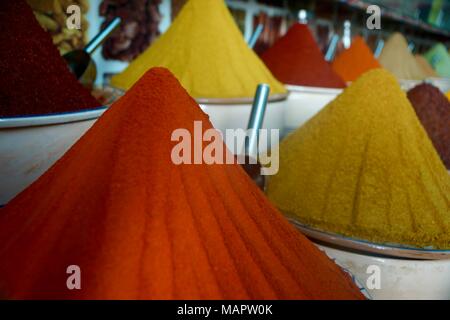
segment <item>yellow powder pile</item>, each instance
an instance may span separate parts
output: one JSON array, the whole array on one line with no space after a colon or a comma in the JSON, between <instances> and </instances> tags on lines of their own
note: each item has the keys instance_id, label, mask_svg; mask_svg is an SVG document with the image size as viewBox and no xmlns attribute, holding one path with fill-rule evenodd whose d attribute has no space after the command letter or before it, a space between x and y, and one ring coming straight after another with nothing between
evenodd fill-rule
<instances>
[{"instance_id":1,"label":"yellow powder pile","mask_svg":"<svg viewBox=\"0 0 450 320\"><path fill-rule=\"evenodd\" d=\"M270 199L287 215L303 223L323 230L380 243L397 243L421 247L450 248L450 177L404 93L393 76L386 70L378 69L366 73L306 124L285 139L280 146L280 170L276 176L271 177L267 191Z\"/></svg>"},{"instance_id":2,"label":"yellow powder pile","mask_svg":"<svg viewBox=\"0 0 450 320\"><path fill-rule=\"evenodd\" d=\"M397 32L392 35L386 42L379 59L382 66L394 74L398 79L417 80L425 79L427 75L422 68L417 62L413 54L409 51L407 42L403 35Z\"/></svg>"},{"instance_id":3,"label":"yellow powder pile","mask_svg":"<svg viewBox=\"0 0 450 320\"><path fill-rule=\"evenodd\" d=\"M112 84L122 89L129 89L149 68L161 66L170 69L176 76L191 95L196 98L233 98L252 97L259 82L271 85L271 94L285 93L283 85L277 81L256 54L248 47L223 0L190 0L186 4L165 34L135 60L121 73L112 78Z\"/></svg>"},{"instance_id":4,"label":"yellow powder pile","mask_svg":"<svg viewBox=\"0 0 450 320\"><path fill-rule=\"evenodd\" d=\"M422 70L427 77L439 77L433 68L425 58L421 55L415 55L415 58L417 63L422 69Z\"/></svg>"},{"instance_id":5,"label":"yellow powder pile","mask_svg":"<svg viewBox=\"0 0 450 320\"><path fill-rule=\"evenodd\" d=\"M446 95L450 102L450 92L449 90L446 94Z\"/></svg>"}]
</instances>

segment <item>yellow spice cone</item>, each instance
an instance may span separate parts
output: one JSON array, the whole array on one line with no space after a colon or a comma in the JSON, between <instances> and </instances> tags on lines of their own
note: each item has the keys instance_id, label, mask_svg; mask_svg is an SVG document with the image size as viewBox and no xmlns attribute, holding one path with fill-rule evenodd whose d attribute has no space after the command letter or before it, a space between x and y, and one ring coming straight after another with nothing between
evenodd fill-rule
<instances>
[{"instance_id":1,"label":"yellow spice cone","mask_svg":"<svg viewBox=\"0 0 450 320\"><path fill-rule=\"evenodd\" d=\"M390 73L381 68L366 73L306 124L284 140L280 146L280 169L277 175L270 179L267 191L270 199L286 214L307 225L352 237L383 243L399 243L421 247L450 248L450 177L416 115L406 96Z\"/></svg>"},{"instance_id":2,"label":"yellow spice cone","mask_svg":"<svg viewBox=\"0 0 450 320\"><path fill-rule=\"evenodd\" d=\"M190 0L183 8L166 33L130 64L126 70L112 78L112 85L124 89L128 89L151 67L163 66L171 70L190 94L196 98L231 98L252 97L259 82L270 84L272 94L285 92L283 85L277 81L256 54L248 47L225 4L223 0Z\"/></svg>"}]
</instances>

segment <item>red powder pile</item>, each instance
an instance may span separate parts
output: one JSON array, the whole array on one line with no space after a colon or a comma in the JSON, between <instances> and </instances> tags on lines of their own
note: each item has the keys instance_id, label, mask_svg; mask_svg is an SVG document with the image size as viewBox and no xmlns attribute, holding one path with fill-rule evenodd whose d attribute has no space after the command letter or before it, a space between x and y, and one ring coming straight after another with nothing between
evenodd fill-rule
<instances>
[{"instance_id":1,"label":"red powder pile","mask_svg":"<svg viewBox=\"0 0 450 320\"><path fill-rule=\"evenodd\" d=\"M362 295L347 275L292 226L271 204L238 164L174 164L170 154L179 141L172 141L171 137L175 129L182 129L194 136L194 121L200 121L204 130L212 128L207 116L167 69L154 68L148 71L121 99L114 103L86 134L48 171L0 211L0 295L7 298L110 299L338 299L362 299ZM81 270L81 290L68 290L66 268L76 264Z\"/></svg>"},{"instance_id":2,"label":"red powder pile","mask_svg":"<svg viewBox=\"0 0 450 320\"><path fill-rule=\"evenodd\" d=\"M450 170L450 103L446 96L437 88L429 84L424 83L415 87L408 92L408 97L415 110L418 117L422 123L438 153L443 161L447 169Z\"/></svg>"},{"instance_id":3,"label":"red powder pile","mask_svg":"<svg viewBox=\"0 0 450 320\"><path fill-rule=\"evenodd\" d=\"M338 88L342 88L346 86L344 81L333 71L330 65L326 62L307 25L296 23L288 30L287 34L278 40L274 45L261 55L262 59L278 80L286 84L319 87Z\"/></svg>"},{"instance_id":4,"label":"red powder pile","mask_svg":"<svg viewBox=\"0 0 450 320\"><path fill-rule=\"evenodd\" d=\"M24 0L15 1L0 1L0 117L40 114L71 111L96 107L100 105L77 80L68 69L67 65L52 42L51 36L45 32L36 20L31 9Z\"/></svg>"}]
</instances>

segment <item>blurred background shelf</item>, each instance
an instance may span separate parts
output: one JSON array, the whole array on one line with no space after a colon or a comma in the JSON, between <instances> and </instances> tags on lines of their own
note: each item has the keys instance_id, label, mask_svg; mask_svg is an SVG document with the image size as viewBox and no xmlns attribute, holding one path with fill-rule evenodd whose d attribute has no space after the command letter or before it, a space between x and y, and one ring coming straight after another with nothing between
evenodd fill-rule
<instances>
[{"instance_id":1,"label":"blurred background shelf","mask_svg":"<svg viewBox=\"0 0 450 320\"><path fill-rule=\"evenodd\" d=\"M225 0L238 26L247 40L258 24L264 24L264 30L253 49L258 53L263 52L285 33L291 24L298 20L298 10L306 10L308 19L308 23L324 53L331 38L335 34L342 36L344 32L344 23L351 24L346 45L354 35L362 35L370 47L374 50L379 40L384 40L394 32L399 31L406 37L414 53L423 53L439 42L450 48L450 0L372 0L368 1L354 0ZM124 69L130 61L142 52L162 33L169 27L171 22L187 0L76 0L83 8L83 29L73 38L61 23L61 8L68 4L67 0L42 1L38 0L26 0L34 4L35 14L39 15L39 22L52 34L55 43L62 53L72 49L79 49L109 21L116 15L121 16L124 21L119 32L105 43L104 47L96 52L94 56L100 75L97 79L97 85L101 85L112 74L117 73ZM366 26L368 15L366 11L369 4L379 5L382 11L381 30L369 30ZM342 39L338 51L344 47Z\"/></svg>"},{"instance_id":2,"label":"blurred background shelf","mask_svg":"<svg viewBox=\"0 0 450 320\"><path fill-rule=\"evenodd\" d=\"M450 36L450 2L446 0L412 0L408 1L390 0L373 0L369 2L367 1L335 0L353 8L354 8L366 11L367 7L373 4L380 6L384 18L389 19L412 26L431 33L446 36Z\"/></svg>"}]
</instances>

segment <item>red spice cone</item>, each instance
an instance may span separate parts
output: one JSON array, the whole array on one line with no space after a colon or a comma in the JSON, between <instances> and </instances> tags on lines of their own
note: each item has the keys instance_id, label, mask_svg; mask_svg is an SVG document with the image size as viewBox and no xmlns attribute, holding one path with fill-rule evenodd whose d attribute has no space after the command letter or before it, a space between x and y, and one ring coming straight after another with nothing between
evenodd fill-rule
<instances>
[{"instance_id":1,"label":"red spice cone","mask_svg":"<svg viewBox=\"0 0 450 320\"><path fill-rule=\"evenodd\" d=\"M318 87L337 88L344 88L346 84L333 70L328 62L326 62L307 25L296 23L288 30L285 36L279 39L274 45L261 55L262 59L278 80L286 84Z\"/></svg>"},{"instance_id":2,"label":"red spice cone","mask_svg":"<svg viewBox=\"0 0 450 320\"><path fill-rule=\"evenodd\" d=\"M0 294L6 298L111 299L270 299L274 298L297 299L361 299L362 295L346 274L286 221L247 176L239 165L175 165L171 160L171 151L176 142L170 141L173 130L184 127L192 132L194 120L202 121L204 131L211 127L208 118L167 69L156 68L149 71L119 100L96 123L52 168L33 184L9 203L0 213ZM67 290L68 265L78 265L81 269L81 290Z\"/></svg>"}]
</instances>

